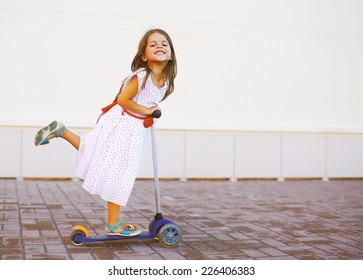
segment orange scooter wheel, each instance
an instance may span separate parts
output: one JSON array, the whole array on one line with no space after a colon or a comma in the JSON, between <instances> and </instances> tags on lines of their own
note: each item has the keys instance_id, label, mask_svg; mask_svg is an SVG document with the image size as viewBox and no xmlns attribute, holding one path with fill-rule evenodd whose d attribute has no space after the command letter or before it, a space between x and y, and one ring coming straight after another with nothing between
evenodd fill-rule
<instances>
[{"instance_id":1,"label":"orange scooter wheel","mask_svg":"<svg viewBox=\"0 0 363 280\"><path fill-rule=\"evenodd\" d=\"M81 242L77 241L77 237L80 236L89 237L89 232L82 226L75 226L74 228L73 226L73 231L71 235L71 240L74 245L79 246L83 244L83 242Z\"/></svg>"}]
</instances>

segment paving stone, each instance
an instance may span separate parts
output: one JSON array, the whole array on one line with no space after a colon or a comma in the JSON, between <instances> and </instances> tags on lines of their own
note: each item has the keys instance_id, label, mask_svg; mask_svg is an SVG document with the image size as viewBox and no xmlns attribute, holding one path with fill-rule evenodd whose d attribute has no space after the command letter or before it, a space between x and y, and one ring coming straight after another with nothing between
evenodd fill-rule
<instances>
[{"instance_id":1,"label":"paving stone","mask_svg":"<svg viewBox=\"0 0 363 280\"><path fill-rule=\"evenodd\" d=\"M52 245L45 245L46 252L49 253L66 254L68 254L66 248L63 244L56 244Z\"/></svg>"},{"instance_id":2,"label":"paving stone","mask_svg":"<svg viewBox=\"0 0 363 280\"><path fill-rule=\"evenodd\" d=\"M53 181L0 179L0 260L32 259L36 260L69 259L86 260L107 259L168 259L172 260L183 259L205 260L220 259L259 259L263 260L316 259L363 259L363 180L345 181L240 181L236 182L220 181L160 181L162 199L161 202L164 216L180 225L183 232L183 240L176 248L166 249L157 242L102 242L76 246L71 243L70 236L74 225L83 225L88 229L91 235L104 234L104 225L107 214L107 203L97 196L91 195L81 188L82 181ZM150 221L153 217L155 205L152 180L137 181L127 207L122 208L121 216L124 221L138 224L140 228L147 229Z\"/></svg>"},{"instance_id":3,"label":"paving stone","mask_svg":"<svg viewBox=\"0 0 363 280\"><path fill-rule=\"evenodd\" d=\"M284 257L288 255L287 253L286 255L286 253L279 250L275 248L269 247L265 248L259 248L259 252L260 251L268 255L268 256L277 257Z\"/></svg>"},{"instance_id":4,"label":"paving stone","mask_svg":"<svg viewBox=\"0 0 363 280\"><path fill-rule=\"evenodd\" d=\"M91 255L93 254L85 253L74 253L70 255L73 260L94 260L93 256Z\"/></svg>"},{"instance_id":5,"label":"paving stone","mask_svg":"<svg viewBox=\"0 0 363 280\"><path fill-rule=\"evenodd\" d=\"M26 256L27 255L31 254L32 255L44 254L45 252L45 246L43 245L26 245L24 246L25 252Z\"/></svg>"},{"instance_id":6,"label":"paving stone","mask_svg":"<svg viewBox=\"0 0 363 280\"><path fill-rule=\"evenodd\" d=\"M164 248L165 249L161 251L157 250L157 251L161 257L162 256L163 259L172 260L185 260L186 258L176 250L172 250Z\"/></svg>"}]
</instances>

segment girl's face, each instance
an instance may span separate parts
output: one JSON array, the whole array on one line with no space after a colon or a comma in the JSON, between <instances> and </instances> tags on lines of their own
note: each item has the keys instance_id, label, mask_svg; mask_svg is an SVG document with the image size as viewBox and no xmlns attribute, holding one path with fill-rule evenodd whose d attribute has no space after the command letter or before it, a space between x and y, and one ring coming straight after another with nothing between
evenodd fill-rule
<instances>
[{"instance_id":1,"label":"girl's face","mask_svg":"<svg viewBox=\"0 0 363 280\"><path fill-rule=\"evenodd\" d=\"M169 43L164 35L163 35L159 33L155 32L148 37L146 45L144 55L143 53L142 60L145 62L154 63L167 62L172 59L171 56L171 49Z\"/></svg>"}]
</instances>

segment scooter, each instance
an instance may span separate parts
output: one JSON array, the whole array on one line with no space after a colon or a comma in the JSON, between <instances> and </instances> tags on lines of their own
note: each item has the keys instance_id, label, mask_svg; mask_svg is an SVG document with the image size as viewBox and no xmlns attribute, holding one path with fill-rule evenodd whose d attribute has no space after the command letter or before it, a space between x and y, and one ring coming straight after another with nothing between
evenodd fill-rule
<instances>
[{"instance_id":1,"label":"scooter","mask_svg":"<svg viewBox=\"0 0 363 280\"><path fill-rule=\"evenodd\" d=\"M73 244L79 246L85 243L122 240L131 241L139 240L146 241L158 240L163 247L172 248L178 245L182 238L182 232L180 226L162 216L160 202L160 193L158 172L157 163L157 157L155 133L154 126L151 126L151 139L153 163L154 181L156 204L156 215L149 225L148 231L142 231L142 233L136 236L131 237L127 236L111 236L107 235L99 236L91 236L85 227L78 225L73 227L73 231L71 234L71 240ZM152 115L153 118L159 118L161 114L160 110L155 110Z\"/></svg>"}]
</instances>

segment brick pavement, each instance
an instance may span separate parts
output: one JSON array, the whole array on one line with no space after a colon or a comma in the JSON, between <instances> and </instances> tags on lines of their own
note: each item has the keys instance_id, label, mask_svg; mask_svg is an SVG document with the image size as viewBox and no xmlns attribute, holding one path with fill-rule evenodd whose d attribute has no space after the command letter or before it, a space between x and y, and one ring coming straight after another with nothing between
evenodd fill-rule
<instances>
[{"instance_id":1,"label":"brick pavement","mask_svg":"<svg viewBox=\"0 0 363 280\"><path fill-rule=\"evenodd\" d=\"M110 242L87 244L75 246L69 241L73 226L79 224L86 226L92 234L102 234L106 215L106 203L96 196L87 194L81 187L81 182L65 181L21 181L0 179L0 259L129 259L275 259L283 260L296 259L363 259L363 181L284 181L241 181L237 182L221 181L161 181L162 206L164 215L179 224L183 230L183 240L176 248L170 249L163 248L158 242L140 243ZM135 223L144 228L148 227L149 220L154 216L154 198L152 181L137 181L128 206L121 211L125 222Z\"/></svg>"}]
</instances>

